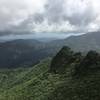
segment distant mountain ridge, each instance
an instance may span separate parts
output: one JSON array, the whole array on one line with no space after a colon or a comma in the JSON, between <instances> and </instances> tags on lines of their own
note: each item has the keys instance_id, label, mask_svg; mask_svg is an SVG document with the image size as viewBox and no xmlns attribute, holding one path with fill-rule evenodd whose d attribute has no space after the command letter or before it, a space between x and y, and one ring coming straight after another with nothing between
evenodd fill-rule
<instances>
[{"instance_id":1,"label":"distant mountain ridge","mask_svg":"<svg viewBox=\"0 0 100 100\"><path fill-rule=\"evenodd\" d=\"M8 67L13 68L14 65L14 67L25 66L31 66L33 64L37 64L40 60L45 58L47 57L51 57L56 54L56 52L60 50L63 46L68 46L72 48L72 50L77 51L88 52L90 50L95 50L99 52L100 52L100 32L90 32L92 33L88 33L80 36L72 36L63 40L55 40L51 42L42 42L32 39L27 39L29 40L23 39L15 40L3 43L0 43L0 68Z\"/></svg>"},{"instance_id":2,"label":"distant mountain ridge","mask_svg":"<svg viewBox=\"0 0 100 100\"><path fill-rule=\"evenodd\" d=\"M88 33L84 35L76 37L71 37L65 40L68 41L70 44L72 40L72 45L74 49L74 44L76 46L75 49L77 49L77 47L80 51L84 51L95 50L99 51L100 49L100 32L90 32L92 33Z\"/></svg>"},{"instance_id":3,"label":"distant mountain ridge","mask_svg":"<svg viewBox=\"0 0 100 100\"><path fill-rule=\"evenodd\" d=\"M0 44L0 68L13 68L13 66L16 67L24 66L28 66L28 67L34 64L40 63L38 62L43 59L52 55L54 53L50 51L50 49L45 47L45 44L40 42L36 40L13 40L15 41L11 41L3 43Z\"/></svg>"},{"instance_id":4,"label":"distant mountain ridge","mask_svg":"<svg viewBox=\"0 0 100 100\"><path fill-rule=\"evenodd\" d=\"M86 52L90 50L98 50L96 51L100 52L100 32L89 32L89 33L79 36L72 36L66 39L62 40L58 40L54 42L53 41L53 45L57 45L55 44L60 45L65 45L70 47L74 50L77 51L81 51Z\"/></svg>"}]
</instances>

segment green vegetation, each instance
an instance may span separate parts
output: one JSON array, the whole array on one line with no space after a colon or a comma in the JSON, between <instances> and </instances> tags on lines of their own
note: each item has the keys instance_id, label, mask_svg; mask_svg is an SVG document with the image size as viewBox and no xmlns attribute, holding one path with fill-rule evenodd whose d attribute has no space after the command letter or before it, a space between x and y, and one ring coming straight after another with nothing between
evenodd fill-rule
<instances>
[{"instance_id":1,"label":"green vegetation","mask_svg":"<svg viewBox=\"0 0 100 100\"><path fill-rule=\"evenodd\" d=\"M30 68L26 68L8 69L1 69L0 74L0 100L99 100L100 98L100 54L99 54L94 51L90 51L86 56L82 56L82 54L80 53L74 53L71 49L67 47L63 47L51 61L51 59L47 59L42 61L38 64ZM63 72L64 70L64 74Z\"/></svg>"},{"instance_id":2,"label":"green vegetation","mask_svg":"<svg viewBox=\"0 0 100 100\"><path fill-rule=\"evenodd\" d=\"M53 59L51 63L51 66L50 71L56 73L65 73L66 64L67 66L69 63L69 61L71 61L73 54L73 53L70 49L69 47L64 46L57 54Z\"/></svg>"},{"instance_id":3,"label":"green vegetation","mask_svg":"<svg viewBox=\"0 0 100 100\"><path fill-rule=\"evenodd\" d=\"M72 64L76 64L80 62L82 58L81 53L80 52L74 53L69 47L65 46L57 53L57 55L52 59L51 64L50 71L54 73L62 73L62 74L66 73L66 67L70 68L68 67L72 65Z\"/></svg>"},{"instance_id":4,"label":"green vegetation","mask_svg":"<svg viewBox=\"0 0 100 100\"><path fill-rule=\"evenodd\" d=\"M57 40L49 42L42 42L32 39L27 40L26 38L25 40L23 39L15 40L2 43L0 43L0 68L13 68L24 67L28 67L39 63L39 61L48 57L52 57L65 45L66 45L72 48L72 50L79 52L80 51L86 54L87 52L91 50L95 50L99 52L100 54L100 32L91 32L93 33L84 34L86 35L76 36L72 36L63 40Z\"/></svg>"}]
</instances>

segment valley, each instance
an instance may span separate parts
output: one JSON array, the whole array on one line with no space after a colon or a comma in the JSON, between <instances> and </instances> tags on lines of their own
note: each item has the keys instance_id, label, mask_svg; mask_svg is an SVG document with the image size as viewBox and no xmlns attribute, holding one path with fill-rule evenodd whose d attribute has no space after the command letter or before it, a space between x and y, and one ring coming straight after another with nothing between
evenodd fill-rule
<instances>
[{"instance_id":1,"label":"valley","mask_svg":"<svg viewBox=\"0 0 100 100\"><path fill-rule=\"evenodd\" d=\"M34 64L34 65L38 63L43 59L47 58L48 57L53 57L63 46L67 46L71 47L74 51L80 51L86 54L89 50L95 50L99 52L100 52L100 42L99 38L100 36L100 32L90 32L92 33L83 34L85 35L76 36L72 36L68 38L64 39L50 41L45 42L41 42L37 40L31 39L21 39L10 41L4 43L0 43L0 68L5 68L22 67L20 66L28 67Z\"/></svg>"},{"instance_id":2,"label":"valley","mask_svg":"<svg viewBox=\"0 0 100 100\"><path fill-rule=\"evenodd\" d=\"M0 100L98 100L100 97L99 93L100 91L100 54L94 51L92 51L88 52L85 56L82 56L81 53L76 53L72 51L69 47L63 47L53 58L53 59L50 58L42 60L40 63L30 68L25 68L7 69L1 69L0 72ZM94 63L91 63L91 59L92 61Z\"/></svg>"}]
</instances>

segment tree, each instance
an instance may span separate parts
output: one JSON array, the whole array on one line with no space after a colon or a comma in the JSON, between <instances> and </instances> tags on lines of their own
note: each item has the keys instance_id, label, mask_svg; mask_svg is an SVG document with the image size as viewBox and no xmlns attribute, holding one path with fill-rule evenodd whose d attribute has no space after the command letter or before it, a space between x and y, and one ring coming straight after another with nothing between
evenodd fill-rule
<instances>
[{"instance_id":1,"label":"tree","mask_svg":"<svg viewBox=\"0 0 100 100\"><path fill-rule=\"evenodd\" d=\"M90 71L94 71L100 69L100 54L95 51L89 51L82 61L81 61L79 65L75 67L76 74L85 74L89 72Z\"/></svg>"},{"instance_id":2,"label":"tree","mask_svg":"<svg viewBox=\"0 0 100 100\"><path fill-rule=\"evenodd\" d=\"M72 49L68 48L70 47L64 46L57 54L52 60L51 62L50 71L56 73L64 73L66 68L66 67L71 59L73 55L73 51L70 50Z\"/></svg>"}]
</instances>

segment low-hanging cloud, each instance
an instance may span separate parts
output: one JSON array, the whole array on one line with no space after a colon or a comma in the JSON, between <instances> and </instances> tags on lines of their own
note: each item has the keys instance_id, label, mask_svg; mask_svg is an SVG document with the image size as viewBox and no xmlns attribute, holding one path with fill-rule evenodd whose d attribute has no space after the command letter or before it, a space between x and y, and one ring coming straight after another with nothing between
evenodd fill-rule
<instances>
[{"instance_id":1,"label":"low-hanging cloud","mask_svg":"<svg viewBox=\"0 0 100 100\"><path fill-rule=\"evenodd\" d=\"M8 0L1 0L0 3L1 8L0 9L0 29L6 30L5 29L17 30L18 31L23 30L39 32L54 32L54 31L58 32L77 31L87 32L88 31L95 31L100 29L100 13L98 9L100 9L100 5L99 0L9 0L9 3Z\"/></svg>"}]
</instances>

